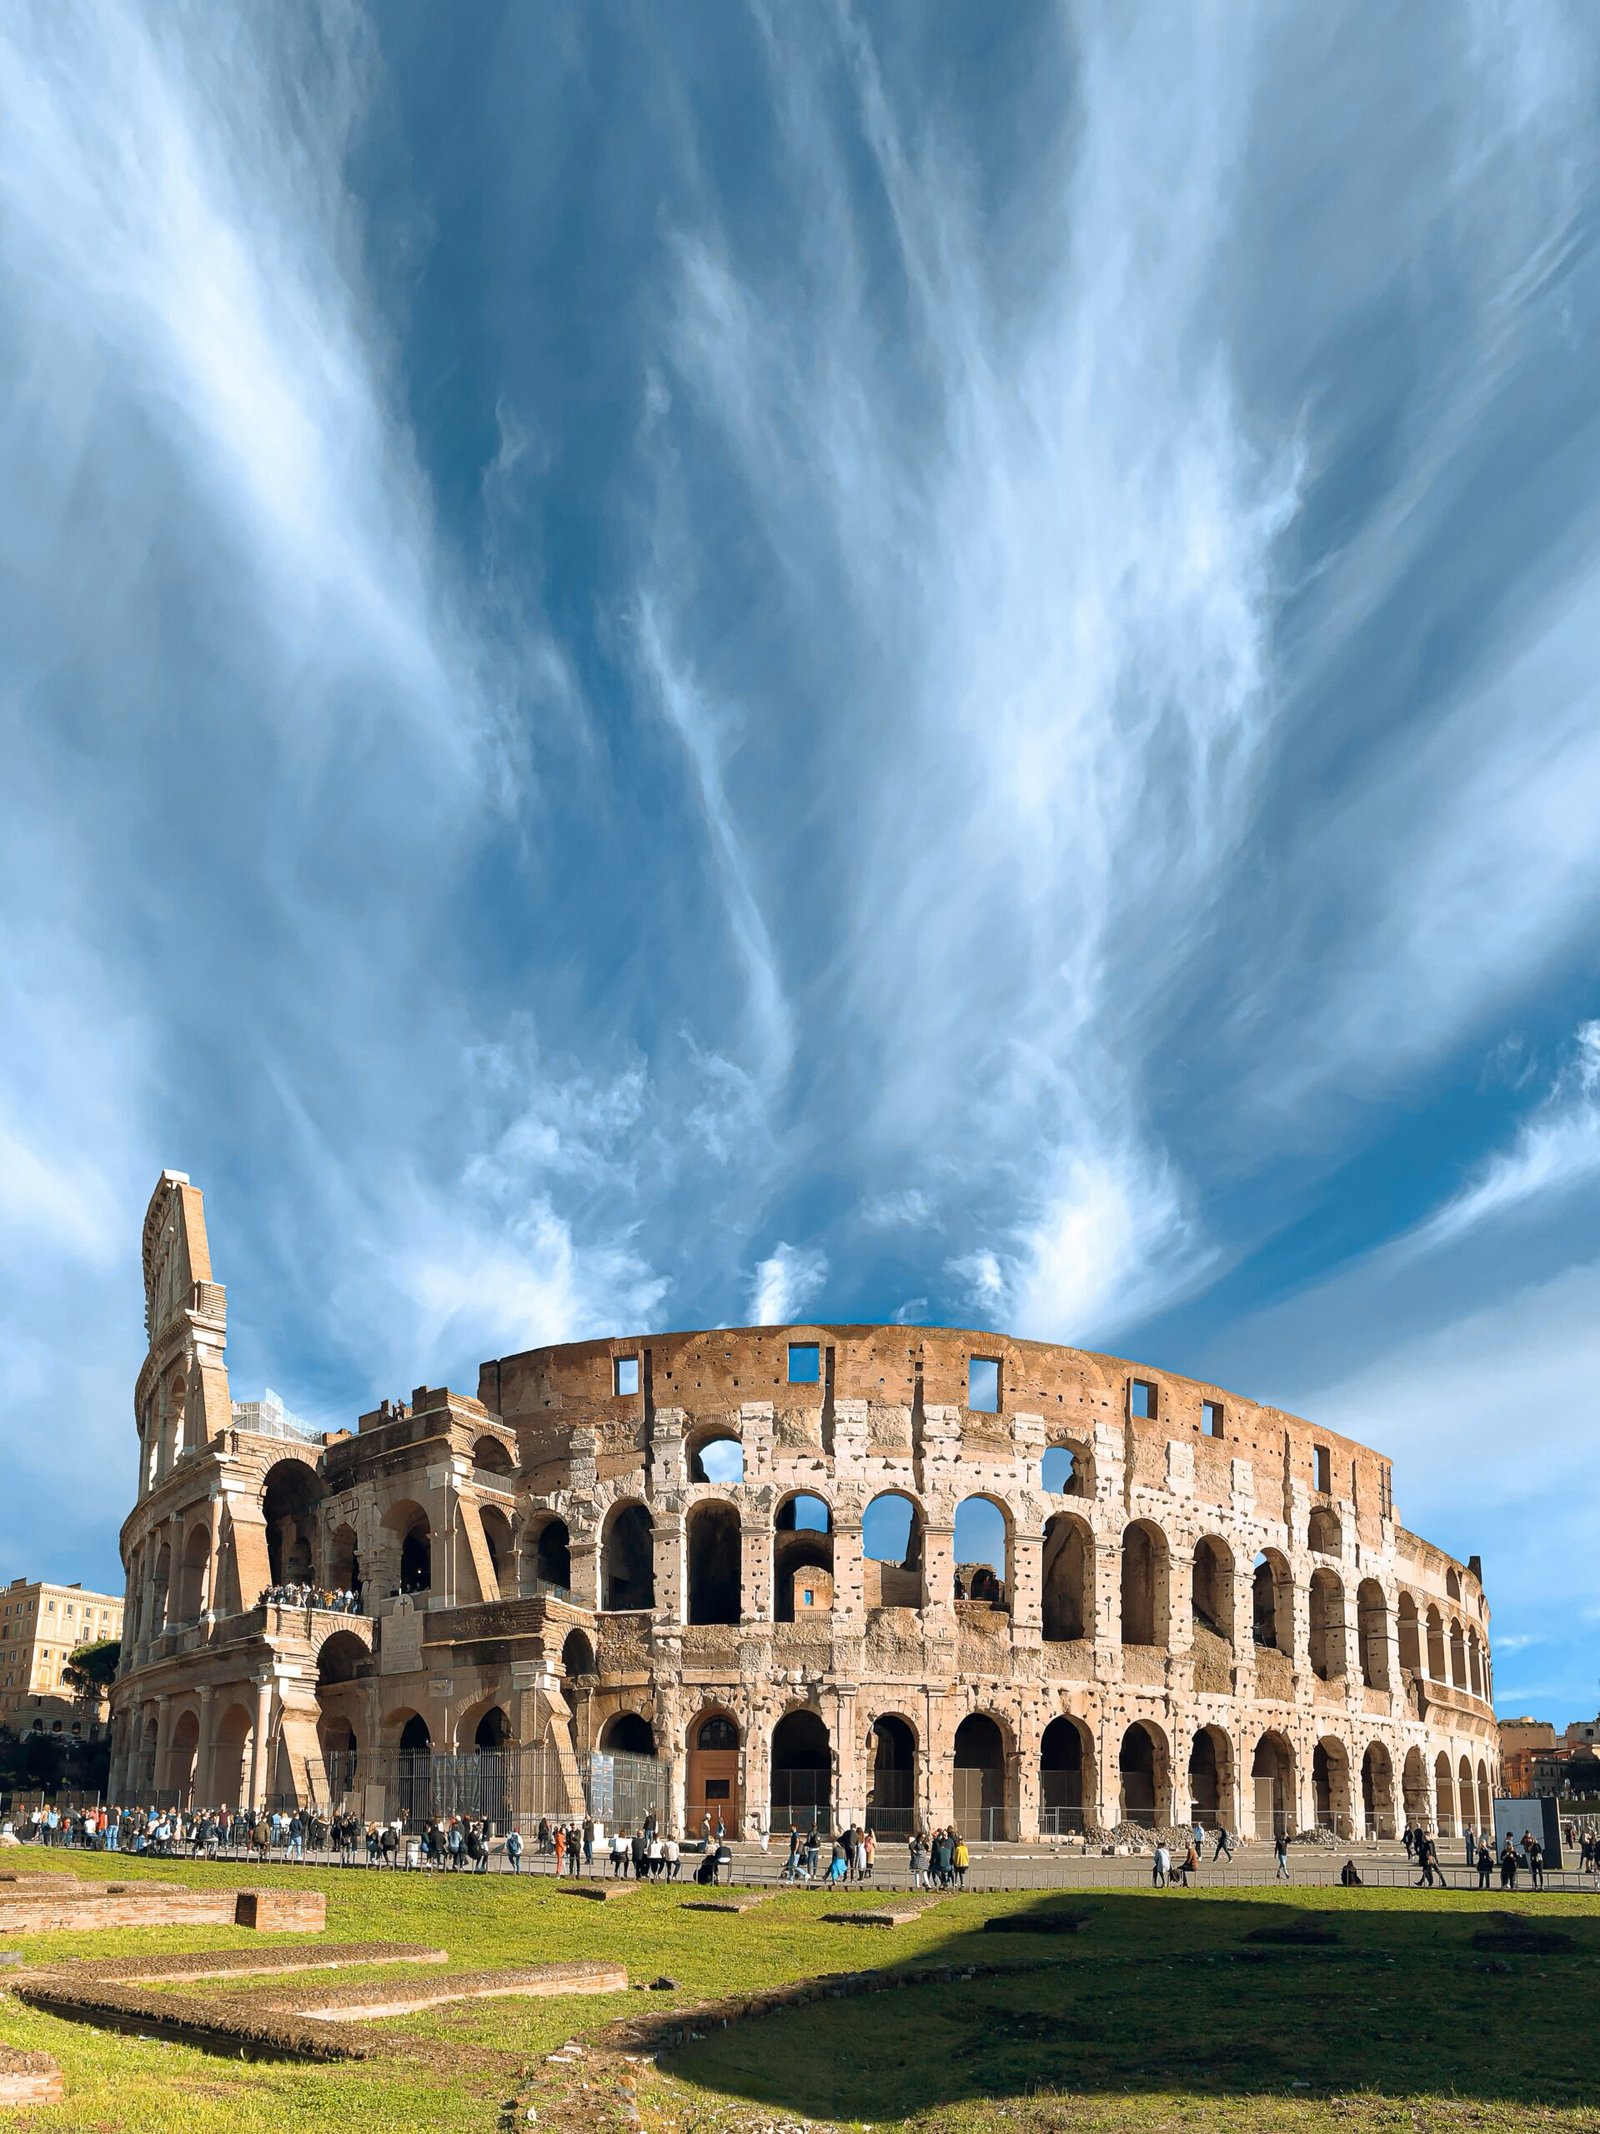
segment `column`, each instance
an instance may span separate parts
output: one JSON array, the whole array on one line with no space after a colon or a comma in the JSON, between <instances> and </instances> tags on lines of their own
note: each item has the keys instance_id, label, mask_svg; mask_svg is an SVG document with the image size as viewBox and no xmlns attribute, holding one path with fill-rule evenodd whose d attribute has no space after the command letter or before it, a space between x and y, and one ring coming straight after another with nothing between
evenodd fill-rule
<instances>
[{"instance_id":1,"label":"column","mask_svg":"<svg viewBox=\"0 0 1600 2134\"><path fill-rule=\"evenodd\" d=\"M153 1789L157 1795L166 1790L171 1775L169 1770L172 1724L172 1697L164 1692L157 1699L157 1729L154 1766Z\"/></svg>"},{"instance_id":2,"label":"column","mask_svg":"<svg viewBox=\"0 0 1600 2134\"><path fill-rule=\"evenodd\" d=\"M213 1489L208 1502L209 1541L202 1614L207 1622L214 1620L217 1612L216 1602L220 1546L220 1525L222 1505L220 1491Z\"/></svg>"},{"instance_id":3,"label":"column","mask_svg":"<svg viewBox=\"0 0 1600 2134\"><path fill-rule=\"evenodd\" d=\"M204 1682L197 1692L198 1712L198 1730L191 1788L191 1802L198 1807L216 1806L214 1799L214 1686Z\"/></svg>"},{"instance_id":4,"label":"column","mask_svg":"<svg viewBox=\"0 0 1600 2134\"><path fill-rule=\"evenodd\" d=\"M273 1683L270 1675L256 1683L256 1711L252 1729L248 1797L251 1813L258 1811L268 1789L270 1776L268 1747L273 1697Z\"/></svg>"}]
</instances>

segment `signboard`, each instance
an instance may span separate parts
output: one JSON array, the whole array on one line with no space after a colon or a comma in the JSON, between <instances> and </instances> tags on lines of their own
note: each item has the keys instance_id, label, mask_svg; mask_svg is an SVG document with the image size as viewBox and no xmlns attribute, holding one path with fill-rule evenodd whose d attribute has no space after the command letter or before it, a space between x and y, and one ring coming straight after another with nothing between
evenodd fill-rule
<instances>
[{"instance_id":1,"label":"signboard","mask_svg":"<svg viewBox=\"0 0 1600 2134\"><path fill-rule=\"evenodd\" d=\"M1524 1833L1530 1833L1542 1847L1544 1867L1548 1870L1560 1870L1563 1865L1558 1805L1554 1799L1546 1797L1496 1799L1494 1805L1496 1852L1501 1852L1508 1837L1519 1852Z\"/></svg>"}]
</instances>

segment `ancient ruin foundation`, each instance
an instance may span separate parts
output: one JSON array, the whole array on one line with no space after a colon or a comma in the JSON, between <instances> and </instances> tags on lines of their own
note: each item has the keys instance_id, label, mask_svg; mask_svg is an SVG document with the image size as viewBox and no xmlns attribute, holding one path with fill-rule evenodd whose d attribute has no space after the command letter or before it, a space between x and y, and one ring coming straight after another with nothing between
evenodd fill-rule
<instances>
[{"instance_id":1,"label":"ancient ruin foundation","mask_svg":"<svg viewBox=\"0 0 1600 2134\"><path fill-rule=\"evenodd\" d=\"M124 1672L115 1689L113 1792L124 1798L352 1807L365 1816L480 1810L497 1822L592 1809L605 1822L721 1823L729 1836L861 1816L887 1836L954 1821L974 1840L1065 1838L1124 1822L1392 1834L1407 1819L1450 1833L1489 1825L1497 1767L1486 1604L1477 1558L1464 1565L1403 1528L1384 1454L1218 1388L1106 1356L982 1333L875 1326L797 1326L626 1337L533 1350L484 1364L475 1397L424 1388L361 1417L356 1430L312 1438L274 1408L233 1404L225 1371L225 1292L212 1278L200 1193L168 1172L152 1198L143 1244L150 1350L138 1382L139 1493L122 1535L127 1584ZM357 1606L260 1599L285 1584L358 1593Z\"/></svg>"}]
</instances>

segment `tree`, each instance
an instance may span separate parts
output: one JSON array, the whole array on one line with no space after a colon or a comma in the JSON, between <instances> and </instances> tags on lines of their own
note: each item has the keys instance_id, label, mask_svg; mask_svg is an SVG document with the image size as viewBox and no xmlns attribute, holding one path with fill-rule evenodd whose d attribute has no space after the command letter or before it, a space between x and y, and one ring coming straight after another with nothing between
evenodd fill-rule
<instances>
[{"instance_id":1,"label":"tree","mask_svg":"<svg viewBox=\"0 0 1600 2134\"><path fill-rule=\"evenodd\" d=\"M108 1692L116 1676L120 1659L120 1639L106 1639L89 1643L74 1650L62 1666L62 1681L73 1691L76 1702L89 1713L95 1713Z\"/></svg>"}]
</instances>

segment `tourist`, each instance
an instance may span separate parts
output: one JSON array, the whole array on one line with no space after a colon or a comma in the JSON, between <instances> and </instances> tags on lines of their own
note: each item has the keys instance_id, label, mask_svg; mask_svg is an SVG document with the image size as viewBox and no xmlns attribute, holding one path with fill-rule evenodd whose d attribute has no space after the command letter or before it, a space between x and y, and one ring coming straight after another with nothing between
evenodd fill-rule
<instances>
[{"instance_id":1,"label":"tourist","mask_svg":"<svg viewBox=\"0 0 1600 2134\"><path fill-rule=\"evenodd\" d=\"M653 1833L648 1840L646 1849L648 1877L653 1881L659 1879L662 1870L663 1854L661 1842Z\"/></svg>"},{"instance_id":2,"label":"tourist","mask_svg":"<svg viewBox=\"0 0 1600 2134\"><path fill-rule=\"evenodd\" d=\"M807 1879L815 1880L818 1872L821 1844L820 1831L814 1823L807 1835L805 1843L805 1857Z\"/></svg>"},{"instance_id":3,"label":"tourist","mask_svg":"<svg viewBox=\"0 0 1600 2134\"><path fill-rule=\"evenodd\" d=\"M832 1844L830 1862L827 1879L830 1884L837 1884L845 1880L848 1870L848 1860L845 1845L841 1837L835 1837Z\"/></svg>"},{"instance_id":4,"label":"tourist","mask_svg":"<svg viewBox=\"0 0 1600 2134\"><path fill-rule=\"evenodd\" d=\"M542 1856L548 1856L553 1850L553 1838L551 1826L547 1817L541 1817L537 1827L536 1838L537 1851Z\"/></svg>"},{"instance_id":5,"label":"tourist","mask_svg":"<svg viewBox=\"0 0 1600 2134\"><path fill-rule=\"evenodd\" d=\"M1402 1833L1402 1843L1408 1861L1412 1861L1416 1834L1408 1822ZM1407 1783L1408 1790L1410 1782L1408 1778Z\"/></svg>"},{"instance_id":6,"label":"tourist","mask_svg":"<svg viewBox=\"0 0 1600 2134\"><path fill-rule=\"evenodd\" d=\"M1518 1866L1518 1855L1508 1832L1500 1857L1500 1866L1501 1888L1515 1891Z\"/></svg>"},{"instance_id":7,"label":"tourist","mask_svg":"<svg viewBox=\"0 0 1600 2134\"><path fill-rule=\"evenodd\" d=\"M511 1863L512 1873L520 1873L520 1863L524 1847L522 1837L514 1824L507 1836L505 1844L505 1852Z\"/></svg>"},{"instance_id":8,"label":"tourist","mask_svg":"<svg viewBox=\"0 0 1600 2134\"><path fill-rule=\"evenodd\" d=\"M1483 1843L1477 1849L1476 1863L1479 1890L1488 1890L1491 1886L1491 1879L1495 1863L1495 1856L1491 1844Z\"/></svg>"},{"instance_id":9,"label":"tourist","mask_svg":"<svg viewBox=\"0 0 1600 2134\"><path fill-rule=\"evenodd\" d=\"M952 1866L957 1887L964 1890L967 1870L970 1864L970 1854L965 1838L957 1835L952 1850Z\"/></svg>"},{"instance_id":10,"label":"tourist","mask_svg":"<svg viewBox=\"0 0 1600 2134\"><path fill-rule=\"evenodd\" d=\"M1189 1889L1191 1875L1197 1873L1200 1863L1199 1850L1196 1840L1195 1832L1191 1831L1186 1843L1184 1855L1178 1871L1181 1877L1183 1886Z\"/></svg>"},{"instance_id":11,"label":"tourist","mask_svg":"<svg viewBox=\"0 0 1600 2134\"><path fill-rule=\"evenodd\" d=\"M1363 1886L1362 1879L1352 1858L1347 1858L1339 1877L1341 1885L1347 1888L1358 1888Z\"/></svg>"},{"instance_id":12,"label":"tourist","mask_svg":"<svg viewBox=\"0 0 1600 2134\"><path fill-rule=\"evenodd\" d=\"M594 1824L592 1816L586 1815L581 1826L583 1864L586 1871L592 1869L594 1844Z\"/></svg>"},{"instance_id":13,"label":"tourist","mask_svg":"<svg viewBox=\"0 0 1600 2134\"><path fill-rule=\"evenodd\" d=\"M1465 1862L1470 1871L1475 1865L1476 1840L1473 1829L1469 1828L1464 1832Z\"/></svg>"},{"instance_id":14,"label":"tourist","mask_svg":"<svg viewBox=\"0 0 1600 2134\"><path fill-rule=\"evenodd\" d=\"M665 1864L665 1878L670 1882L675 1882L679 1879L681 1868L681 1845L676 1835L670 1833L663 1843L663 1856Z\"/></svg>"},{"instance_id":15,"label":"tourist","mask_svg":"<svg viewBox=\"0 0 1600 2134\"><path fill-rule=\"evenodd\" d=\"M636 1881L643 1881L646 1877L649 1841L644 1829L633 1833L630 1846L630 1858L633 1876Z\"/></svg>"},{"instance_id":16,"label":"tourist","mask_svg":"<svg viewBox=\"0 0 1600 2134\"><path fill-rule=\"evenodd\" d=\"M700 1836L702 1848L709 1848L712 1827L709 1808L703 1813L700 1831Z\"/></svg>"},{"instance_id":17,"label":"tourist","mask_svg":"<svg viewBox=\"0 0 1600 2134\"><path fill-rule=\"evenodd\" d=\"M1215 1836L1215 1846L1212 1858L1214 1864L1219 1859L1226 1858L1231 1862L1233 1855L1233 1842L1226 1828L1219 1824Z\"/></svg>"},{"instance_id":18,"label":"tourist","mask_svg":"<svg viewBox=\"0 0 1600 2134\"><path fill-rule=\"evenodd\" d=\"M869 1880L875 1879L875 1835L870 1826L864 1834L864 1845L866 1856L866 1872Z\"/></svg>"},{"instance_id":19,"label":"tourist","mask_svg":"<svg viewBox=\"0 0 1600 2134\"><path fill-rule=\"evenodd\" d=\"M914 1832L909 1840L908 1853L908 1868L913 1889L926 1889L928 1885L927 1864L928 1856L926 1843L920 1832Z\"/></svg>"},{"instance_id":20,"label":"tourist","mask_svg":"<svg viewBox=\"0 0 1600 2134\"><path fill-rule=\"evenodd\" d=\"M610 1856L612 1879L625 1879L628 1865L628 1852L626 1840L620 1829L615 1829L612 1834L610 1842Z\"/></svg>"},{"instance_id":21,"label":"tourist","mask_svg":"<svg viewBox=\"0 0 1600 2134\"><path fill-rule=\"evenodd\" d=\"M1529 1838L1526 1847L1526 1857L1533 1889L1541 1891L1544 1887L1544 1858L1542 1846L1537 1839Z\"/></svg>"},{"instance_id":22,"label":"tourist","mask_svg":"<svg viewBox=\"0 0 1600 2134\"><path fill-rule=\"evenodd\" d=\"M1289 1868L1288 1839L1286 1834L1280 1831L1276 1834L1274 1843L1275 1861L1275 1880L1290 1881Z\"/></svg>"},{"instance_id":23,"label":"tourist","mask_svg":"<svg viewBox=\"0 0 1600 2134\"><path fill-rule=\"evenodd\" d=\"M1169 1885L1170 1853L1164 1840L1158 1839L1154 1851L1152 1865L1152 1884L1156 1888L1165 1890Z\"/></svg>"}]
</instances>

